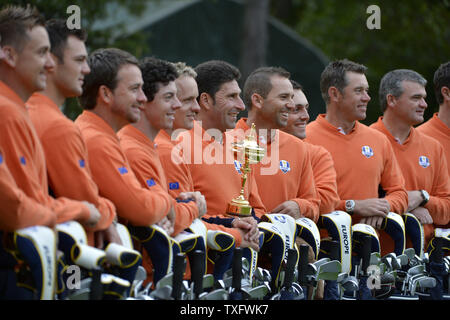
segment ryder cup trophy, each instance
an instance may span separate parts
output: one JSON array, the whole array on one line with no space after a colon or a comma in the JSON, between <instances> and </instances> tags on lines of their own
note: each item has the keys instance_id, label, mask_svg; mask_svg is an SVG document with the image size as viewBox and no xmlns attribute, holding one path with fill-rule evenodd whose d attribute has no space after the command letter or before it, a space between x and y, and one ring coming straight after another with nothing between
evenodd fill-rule
<instances>
[{"instance_id":1,"label":"ryder cup trophy","mask_svg":"<svg viewBox=\"0 0 450 320\"><path fill-rule=\"evenodd\" d=\"M232 151L237 155L243 156L243 163L240 169L242 173L241 182L241 188L240 195L229 203L227 207L227 214L233 216L244 217L251 216L252 208L244 197L244 190L248 174L251 172L250 164L255 164L261 161L265 154L265 149L258 146L255 125L252 124L249 135L245 137L244 141L232 143Z\"/></svg>"}]
</instances>

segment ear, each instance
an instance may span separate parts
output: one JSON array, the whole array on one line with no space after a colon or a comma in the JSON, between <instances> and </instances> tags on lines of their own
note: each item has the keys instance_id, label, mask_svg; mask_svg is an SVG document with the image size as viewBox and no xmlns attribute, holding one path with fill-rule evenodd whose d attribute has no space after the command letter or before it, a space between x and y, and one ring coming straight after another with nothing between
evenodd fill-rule
<instances>
[{"instance_id":1,"label":"ear","mask_svg":"<svg viewBox=\"0 0 450 320\"><path fill-rule=\"evenodd\" d=\"M207 93L205 92L200 93L199 102L200 107L206 109L204 110L209 111L211 108L213 104L213 100L211 96Z\"/></svg>"},{"instance_id":2,"label":"ear","mask_svg":"<svg viewBox=\"0 0 450 320\"><path fill-rule=\"evenodd\" d=\"M113 94L111 90L106 86L105 85L101 85L98 90L97 97L98 100L99 98L101 102L109 105L113 100Z\"/></svg>"},{"instance_id":3,"label":"ear","mask_svg":"<svg viewBox=\"0 0 450 320\"><path fill-rule=\"evenodd\" d=\"M444 86L441 89L441 94L443 95L444 101L446 100L450 100L450 89L448 87Z\"/></svg>"},{"instance_id":4,"label":"ear","mask_svg":"<svg viewBox=\"0 0 450 320\"><path fill-rule=\"evenodd\" d=\"M342 94L340 92L336 87L332 86L328 88L328 94L330 98L330 102L333 101L333 102L337 102Z\"/></svg>"},{"instance_id":5,"label":"ear","mask_svg":"<svg viewBox=\"0 0 450 320\"><path fill-rule=\"evenodd\" d=\"M252 108L253 107L255 107L259 109L262 109L264 102L264 98L262 96L257 93L253 93L251 97Z\"/></svg>"},{"instance_id":6,"label":"ear","mask_svg":"<svg viewBox=\"0 0 450 320\"><path fill-rule=\"evenodd\" d=\"M396 103L396 98L395 96L391 94L387 94L386 97L386 104L388 108L390 107L392 107L390 108L395 107Z\"/></svg>"},{"instance_id":7,"label":"ear","mask_svg":"<svg viewBox=\"0 0 450 320\"><path fill-rule=\"evenodd\" d=\"M18 55L15 49L11 46L4 46L2 48L4 55L3 61L9 66L13 68L17 67Z\"/></svg>"}]
</instances>

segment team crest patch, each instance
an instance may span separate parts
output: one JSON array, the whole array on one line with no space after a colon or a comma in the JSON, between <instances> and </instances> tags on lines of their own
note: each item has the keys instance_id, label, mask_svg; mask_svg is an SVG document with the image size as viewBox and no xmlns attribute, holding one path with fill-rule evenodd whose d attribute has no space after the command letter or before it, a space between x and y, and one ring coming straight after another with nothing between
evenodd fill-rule
<instances>
[{"instance_id":1,"label":"team crest patch","mask_svg":"<svg viewBox=\"0 0 450 320\"><path fill-rule=\"evenodd\" d=\"M148 179L146 182L149 187L155 186L156 184L153 178L152 179Z\"/></svg>"},{"instance_id":2,"label":"team crest patch","mask_svg":"<svg viewBox=\"0 0 450 320\"><path fill-rule=\"evenodd\" d=\"M242 174L241 170L242 166L242 165L239 161L235 160L234 159L234 164L236 171L240 174Z\"/></svg>"},{"instance_id":3,"label":"team crest patch","mask_svg":"<svg viewBox=\"0 0 450 320\"><path fill-rule=\"evenodd\" d=\"M280 160L280 170L284 173L286 173L290 171L290 165L288 161L284 160Z\"/></svg>"},{"instance_id":4,"label":"team crest patch","mask_svg":"<svg viewBox=\"0 0 450 320\"><path fill-rule=\"evenodd\" d=\"M430 166L430 162L428 158L425 156L420 156L419 159L419 165L423 167L424 168L426 168Z\"/></svg>"},{"instance_id":5,"label":"team crest patch","mask_svg":"<svg viewBox=\"0 0 450 320\"><path fill-rule=\"evenodd\" d=\"M26 160L24 156L21 156L20 158L20 162L22 165L26 165Z\"/></svg>"},{"instance_id":6,"label":"team crest patch","mask_svg":"<svg viewBox=\"0 0 450 320\"><path fill-rule=\"evenodd\" d=\"M172 190L178 190L179 188L179 182L170 182L169 185L169 189Z\"/></svg>"},{"instance_id":7,"label":"team crest patch","mask_svg":"<svg viewBox=\"0 0 450 320\"><path fill-rule=\"evenodd\" d=\"M122 167L118 168L119 173L123 175L127 173L128 173L128 171L126 167Z\"/></svg>"},{"instance_id":8,"label":"team crest patch","mask_svg":"<svg viewBox=\"0 0 450 320\"><path fill-rule=\"evenodd\" d=\"M0 153L0 164L4 163L3 162L3 157Z\"/></svg>"},{"instance_id":9,"label":"team crest patch","mask_svg":"<svg viewBox=\"0 0 450 320\"><path fill-rule=\"evenodd\" d=\"M79 164L81 168L85 168L85 160L81 159L80 161L79 159Z\"/></svg>"},{"instance_id":10,"label":"team crest patch","mask_svg":"<svg viewBox=\"0 0 450 320\"><path fill-rule=\"evenodd\" d=\"M363 146L362 149L362 153L365 157L369 158L373 156L374 154L372 148L369 146Z\"/></svg>"}]
</instances>

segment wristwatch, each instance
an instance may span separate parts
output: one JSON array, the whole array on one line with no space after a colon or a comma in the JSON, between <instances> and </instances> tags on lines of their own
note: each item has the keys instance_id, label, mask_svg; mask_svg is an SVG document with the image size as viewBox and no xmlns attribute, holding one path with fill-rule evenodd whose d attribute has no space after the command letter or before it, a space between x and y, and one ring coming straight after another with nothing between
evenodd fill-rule
<instances>
[{"instance_id":1,"label":"wristwatch","mask_svg":"<svg viewBox=\"0 0 450 320\"><path fill-rule=\"evenodd\" d=\"M353 200L346 200L345 203L345 208L348 214L352 215L355 207L355 201Z\"/></svg>"},{"instance_id":2,"label":"wristwatch","mask_svg":"<svg viewBox=\"0 0 450 320\"><path fill-rule=\"evenodd\" d=\"M419 206L423 206L422 207L428 202L430 197L428 192L425 190L419 190L421 194L423 200Z\"/></svg>"}]
</instances>

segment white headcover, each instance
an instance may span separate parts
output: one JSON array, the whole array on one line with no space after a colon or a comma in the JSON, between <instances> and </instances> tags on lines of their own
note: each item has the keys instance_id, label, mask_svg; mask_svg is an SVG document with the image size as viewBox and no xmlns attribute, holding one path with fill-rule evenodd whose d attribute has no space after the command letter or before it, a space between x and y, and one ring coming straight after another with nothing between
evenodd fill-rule
<instances>
[{"instance_id":1,"label":"white headcover","mask_svg":"<svg viewBox=\"0 0 450 320\"><path fill-rule=\"evenodd\" d=\"M41 293L40 300L53 300L56 282L56 238L53 230L44 226L33 226L21 229L15 231L16 245L19 240L18 237L27 239L31 241L34 247L38 252L42 269L42 287L38 288Z\"/></svg>"},{"instance_id":2,"label":"white headcover","mask_svg":"<svg viewBox=\"0 0 450 320\"><path fill-rule=\"evenodd\" d=\"M347 213L343 211L334 211L327 214L320 215L321 223L328 231L328 232L333 239L339 242L340 248L340 257L342 268L342 272L350 272L351 268L352 243L351 238L351 227L352 221L351 216Z\"/></svg>"},{"instance_id":3,"label":"white headcover","mask_svg":"<svg viewBox=\"0 0 450 320\"><path fill-rule=\"evenodd\" d=\"M276 227L278 233L282 235L285 243L285 253L284 258L287 258L288 249L294 248L296 233L296 223L295 219L288 215L282 214L266 214L265 217L267 217L270 222Z\"/></svg>"},{"instance_id":4,"label":"white headcover","mask_svg":"<svg viewBox=\"0 0 450 320\"><path fill-rule=\"evenodd\" d=\"M56 229L58 232L62 232L67 234L68 235L73 239L75 243L82 244L87 244L87 238L86 233L84 229L81 224L76 221L69 221L56 225Z\"/></svg>"},{"instance_id":5,"label":"white headcover","mask_svg":"<svg viewBox=\"0 0 450 320\"><path fill-rule=\"evenodd\" d=\"M320 239L321 241L319 229L314 221L305 217L303 217L296 220L298 231L298 236L304 240L312 247L316 261L318 258L320 247Z\"/></svg>"},{"instance_id":6,"label":"white headcover","mask_svg":"<svg viewBox=\"0 0 450 320\"><path fill-rule=\"evenodd\" d=\"M73 261L77 264L89 270L91 270L102 266L105 261L106 257L105 251L98 249L94 247L83 244L77 244L77 251L72 257Z\"/></svg>"}]
</instances>

